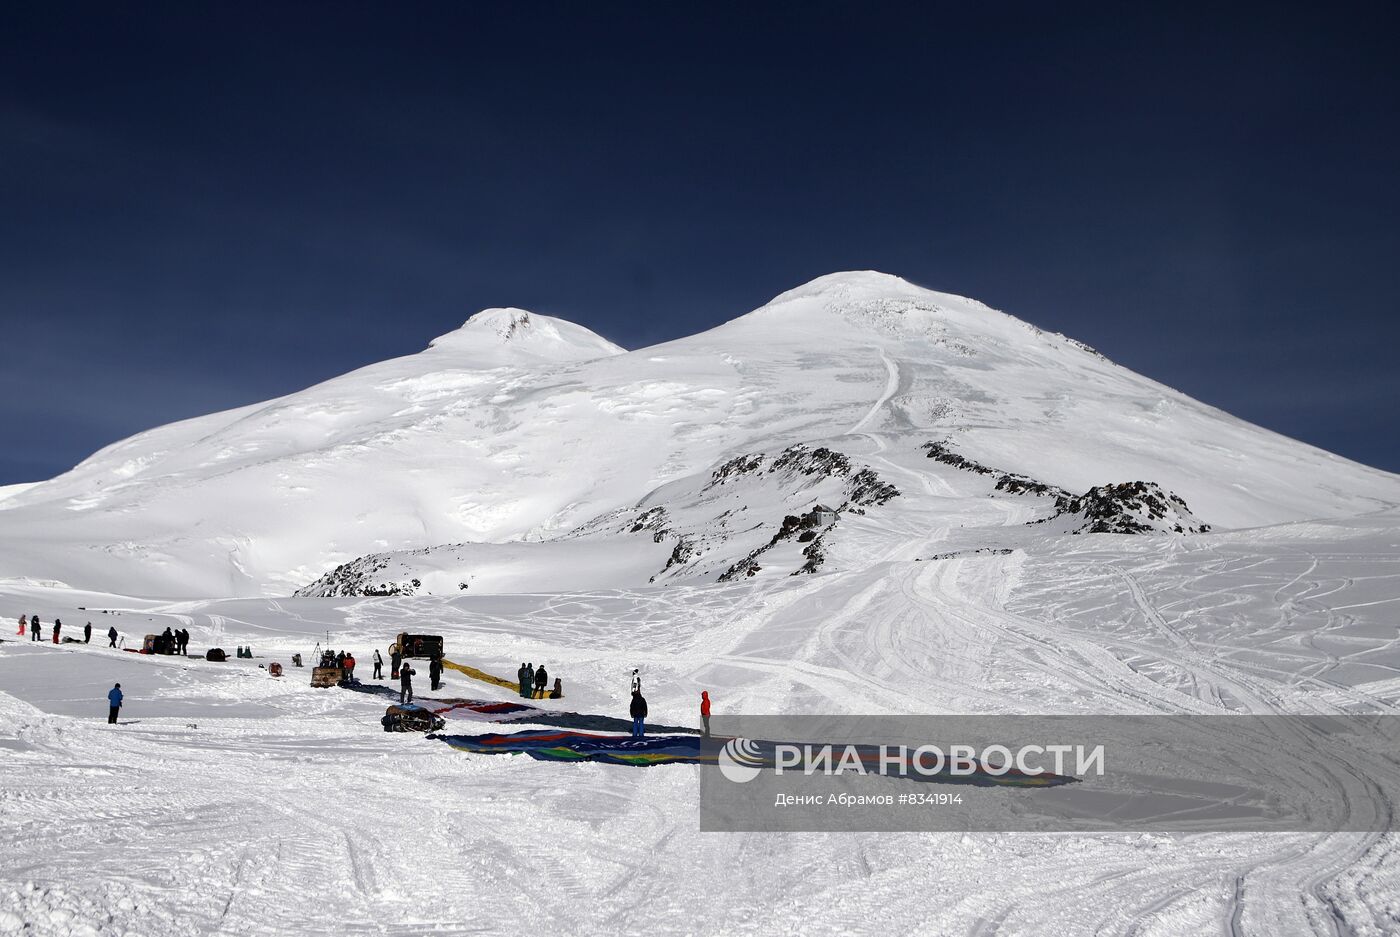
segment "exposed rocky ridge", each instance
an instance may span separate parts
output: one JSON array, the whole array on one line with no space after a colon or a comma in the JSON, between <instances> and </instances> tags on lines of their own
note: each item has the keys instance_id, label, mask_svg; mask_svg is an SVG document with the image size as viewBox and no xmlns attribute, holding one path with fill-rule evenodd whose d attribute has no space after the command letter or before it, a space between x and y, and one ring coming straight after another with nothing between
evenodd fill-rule
<instances>
[{"instance_id":1,"label":"exposed rocky ridge","mask_svg":"<svg viewBox=\"0 0 1400 937\"><path fill-rule=\"evenodd\" d=\"M701 496L748 479L775 479L796 494L818 481L841 480L841 504L834 512L855 511L861 513L869 507L885 504L899 495L899 490L868 467L855 468L847 455L824 446L793 445L772 457L764 453L750 453L733 457L714 470L700 492ZM630 532L650 531L657 542L672 534L677 537L676 546L665 567L654 576L651 581L687 568L700 556L715 549L727 538L724 533L737 512L732 509L722 512L701 529L676 532L670 528L671 516L664 507L651 507L636 516ZM812 510L800 515L786 514L773 536L719 574L718 582L758 573L757 558L787 539L806 544L802 553L804 561L792 574L817 572L825 560L822 539L831 524L819 525ZM743 530L751 532L764 526L763 520Z\"/></svg>"},{"instance_id":2,"label":"exposed rocky ridge","mask_svg":"<svg viewBox=\"0 0 1400 937\"><path fill-rule=\"evenodd\" d=\"M756 575L763 568L757 563L758 558L782 542L790 540L808 544L801 552L806 561L789 575L799 575L815 573L825 561L825 553L822 547L823 538L835 526L834 522L822 523L818 511L814 510L802 515L787 515L778 530L767 543L751 552L720 575L718 581L725 582Z\"/></svg>"},{"instance_id":3,"label":"exposed rocky ridge","mask_svg":"<svg viewBox=\"0 0 1400 937\"><path fill-rule=\"evenodd\" d=\"M414 596L423 586L418 577L407 577L397 580L380 575L395 565L402 567L404 557L424 557L435 551L461 545L449 545L445 547L429 547L397 554L385 553L368 554L340 565L294 593L297 597L317 597L326 598L352 596ZM468 587L464 581L459 588L464 590Z\"/></svg>"},{"instance_id":4,"label":"exposed rocky ridge","mask_svg":"<svg viewBox=\"0 0 1400 937\"><path fill-rule=\"evenodd\" d=\"M994 478L994 490L1012 494L1054 498L1054 512L1030 523L1043 524L1066 518L1079 521L1066 531L1073 534L1090 533L1138 534L1164 532L1183 534L1208 532L1211 526L1198 520L1183 499L1154 482L1136 481L1095 486L1082 495L1075 495L1057 486L1047 484L1020 474L999 471L965 457L953 450L946 441L924 443L922 447L929 458L962 470Z\"/></svg>"},{"instance_id":5,"label":"exposed rocky ridge","mask_svg":"<svg viewBox=\"0 0 1400 937\"><path fill-rule=\"evenodd\" d=\"M1101 533L1138 534L1168 531L1180 534L1208 532L1211 526L1198 520L1182 498L1153 482L1135 481L1096 486L1081 496L1057 499L1057 513L1046 521L1061 517L1083 518L1083 523L1073 529L1071 533Z\"/></svg>"},{"instance_id":6,"label":"exposed rocky ridge","mask_svg":"<svg viewBox=\"0 0 1400 937\"><path fill-rule=\"evenodd\" d=\"M824 446L813 448L803 445L794 445L782 451L765 466L766 454L760 453L739 456L728 461L714 472L707 489L746 475L787 473L807 477L846 478L845 499L838 510L845 510L851 507L866 507L884 504L900 494L898 488L884 481L870 468L853 469L849 458L842 453Z\"/></svg>"},{"instance_id":7,"label":"exposed rocky ridge","mask_svg":"<svg viewBox=\"0 0 1400 937\"><path fill-rule=\"evenodd\" d=\"M1043 483L1024 475L996 470L958 454L949 447L946 441L925 443L922 447L926 452L927 457L959 469L995 478L995 489L1012 494L1025 494L1050 497L1057 499L1073 497L1070 493L1061 488Z\"/></svg>"}]
</instances>

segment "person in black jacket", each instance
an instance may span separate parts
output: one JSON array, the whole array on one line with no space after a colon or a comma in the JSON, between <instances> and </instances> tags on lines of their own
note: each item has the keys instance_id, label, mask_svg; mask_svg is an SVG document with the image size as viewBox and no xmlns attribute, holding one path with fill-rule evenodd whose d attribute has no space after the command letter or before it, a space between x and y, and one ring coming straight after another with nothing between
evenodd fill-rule
<instances>
[{"instance_id":1,"label":"person in black jacket","mask_svg":"<svg viewBox=\"0 0 1400 937\"><path fill-rule=\"evenodd\" d=\"M110 626L108 631L109 643L109 648L117 648L117 643L119 634L115 626Z\"/></svg>"},{"instance_id":2,"label":"person in black jacket","mask_svg":"<svg viewBox=\"0 0 1400 937\"><path fill-rule=\"evenodd\" d=\"M429 669L431 685L431 690L438 691L443 667L440 657L434 656L431 660Z\"/></svg>"},{"instance_id":3,"label":"person in black jacket","mask_svg":"<svg viewBox=\"0 0 1400 937\"><path fill-rule=\"evenodd\" d=\"M90 643L92 628L91 622L87 622L84 627L84 644Z\"/></svg>"},{"instance_id":4,"label":"person in black jacket","mask_svg":"<svg viewBox=\"0 0 1400 937\"><path fill-rule=\"evenodd\" d=\"M413 702L413 691L411 678L415 672L407 662L403 662L399 670L401 686L400 703L404 704Z\"/></svg>"},{"instance_id":5,"label":"person in black jacket","mask_svg":"<svg viewBox=\"0 0 1400 937\"><path fill-rule=\"evenodd\" d=\"M544 698L548 679L546 668L541 664L534 674L534 698Z\"/></svg>"},{"instance_id":6,"label":"person in black jacket","mask_svg":"<svg viewBox=\"0 0 1400 937\"><path fill-rule=\"evenodd\" d=\"M648 713L647 703L639 691L634 691L631 698L630 712L633 722L632 735L639 738L644 736L644 721Z\"/></svg>"},{"instance_id":7,"label":"person in black jacket","mask_svg":"<svg viewBox=\"0 0 1400 937\"><path fill-rule=\"evenodd\" d=\"M52 635L53 644L59 644L60 642L61 620L55 618Z\"/></svg>"},{"instance_id":8,"label":"person in black jacket","mask_svg":"<svg viewBox=\"0 0 1400 937\"><path fill-rule=\"evenodd\" d=\"M42 641L42 628L39 616L35 615L31 617L30 635L31 641Z\"/></svg>"}]
</instances>

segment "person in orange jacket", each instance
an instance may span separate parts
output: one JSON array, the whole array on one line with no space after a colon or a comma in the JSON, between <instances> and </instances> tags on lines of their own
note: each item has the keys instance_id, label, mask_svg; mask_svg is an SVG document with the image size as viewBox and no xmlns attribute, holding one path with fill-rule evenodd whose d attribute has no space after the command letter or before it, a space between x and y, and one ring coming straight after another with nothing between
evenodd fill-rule
<instances>
[{"instance_id":1,"label":"person in orange jacket","mask_svg":"<svg viewBox=\"0 0 1400 937\"><path fill-rule=\"evenodd\" d=\"M352 654L346 651L344 662L345 674L346 679L353 679L353 675L356 662Z\"/></svg>"},{"instance_id":2,"label":"person in orange jacket","mask_svg":"<svg viewBox=\"0 0 1400 937\"><path fill-rule=\"evenodd\" d=\"M711 702L707 691L702 691L701 700L700 711L703 723L703 737L710 737L710 724Z\"/></svg>"}]
</instances>

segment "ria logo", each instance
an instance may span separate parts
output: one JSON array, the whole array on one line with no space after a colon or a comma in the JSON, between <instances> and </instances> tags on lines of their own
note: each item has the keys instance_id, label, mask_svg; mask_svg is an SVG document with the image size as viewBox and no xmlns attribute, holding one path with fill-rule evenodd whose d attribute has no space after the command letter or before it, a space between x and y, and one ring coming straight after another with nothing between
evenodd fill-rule
<instances>
[{"instance_id":1,"label":"ria logo","mask_svg":"<svg viewBox=\"0 0 1400 937\"><path fill-rule=\"evenodd\" d=\"M717 763L722 773L728 780L739 783L749 782L758 776L764 763L757 743L744 738L733 738L726 743L717 755Z\"/></svg>"}]
</instances>

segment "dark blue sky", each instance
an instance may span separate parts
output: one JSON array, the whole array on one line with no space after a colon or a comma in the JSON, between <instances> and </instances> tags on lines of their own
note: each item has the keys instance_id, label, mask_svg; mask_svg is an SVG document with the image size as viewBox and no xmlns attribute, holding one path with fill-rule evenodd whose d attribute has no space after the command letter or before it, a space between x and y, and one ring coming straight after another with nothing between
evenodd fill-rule
<instances>
[{"instance_id":1,"label":"dark blue sky","mask_svg":"<svg viewBox=\"0 0 1400 937\"><path fill-rule=\"evenodd\" d=\"M385 357L414 352L485 305L518 305L575 320L631 348L711 327L823 272L868 267L969 296L1094 345L1119 362L1250 420L1373 465L1399 471L1400 89L1394 4L1289 6L1080 4L973 5L384 3L44 4L0 5L0 484L49 477L117 438L175 419L269 398Z\"/></svg>"}]
</instances>

